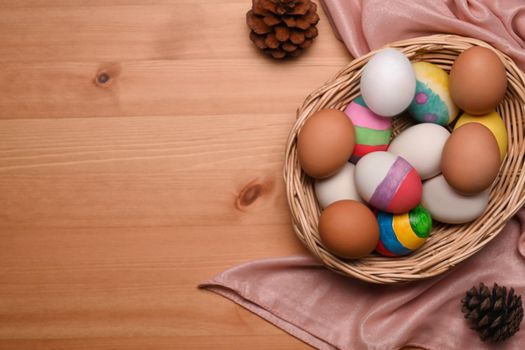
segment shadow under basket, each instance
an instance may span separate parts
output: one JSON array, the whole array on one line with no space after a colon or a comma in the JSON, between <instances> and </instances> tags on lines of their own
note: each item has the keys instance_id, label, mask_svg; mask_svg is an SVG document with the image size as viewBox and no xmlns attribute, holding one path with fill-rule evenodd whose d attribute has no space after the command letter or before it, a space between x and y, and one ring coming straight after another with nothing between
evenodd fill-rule
<instances>
[{"instance_id":1,"label":"shadow under basket","mask_svg":"<svg viewBox=\"0 0 525 350\"><path fill-rule=\"evenodd\" d=\"M450 225L434 222L434 227L430 236L424 246L407 256L392 259L374 254L357 260L345 260L337 257L324 248L320 241L318 231L318 219L321 211L315 197L313 185L314 181L301 170L297 155L297 136L305 122L314 112L326 108L334 108L342 110L359 94L359 82L363 67L376 51L370 53L352 61L332 79L308 96L297 112L297 119L291 130L287 143L283 173L294 230L304 245L328 267L338 273L369 282L383 284L413 281L441 274L476 253L502 230L508 220L518 211L525 201L525 150L524 127L525 81L523 73L509 57L483 41L452 35L435 35L395 42L387 45L404 53L412 62L423 61L434 63L449 72L458 54L473 46L482 46L493 50L500 58L505 65L508 81L508 87L504 99L497 108L505 123L509 139L507 154L500 168L499 174L491 189L489 205L483 215L471 223L459 225ZM393 136L414 123L407 118L394 118L393 129Z\"/></svg>"}]
</instances>

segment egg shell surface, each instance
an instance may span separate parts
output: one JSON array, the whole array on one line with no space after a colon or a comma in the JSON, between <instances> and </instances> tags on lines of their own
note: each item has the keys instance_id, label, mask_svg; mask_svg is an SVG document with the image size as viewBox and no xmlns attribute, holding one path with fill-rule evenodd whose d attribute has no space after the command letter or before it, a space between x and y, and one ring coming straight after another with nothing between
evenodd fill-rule
<instances>
[{"instance_id":1,"label":"egg shell surface","mask_svg":"<svg viewBox=\"0 0 525 350\"><path fill-rule=\"evenodd\" d=\"M361 94L369 109L380 116L391 117L403 112L410 104L414 97L416 86L416 78L410 62L406 56L398 50L391 48L387 48L376 53L368 62L363 69L360 81L360 88Z\"/></svg>"},{"instance_id":2,"label":"egg shell surface","mask_svg":"<svg viewBox=\"0 0 525 350\"><path fill-rule=\"evenodd\" d=\"M355 133L353 125L351 121L344 112L334 109L323 109L316 112L307 119L304 124L299 133L297 143L297 151L299 162L305 173L314 178L323 178L328 177L336 173L342 166L346 164L352 153L355 143Z\"/></svg>"},{"instance_id":3,"label":"egg shell surface","mask_svg":"<svg viewBox=\"0 0 525 350\"><path fill-rule=\"evenodd\" d=\"M490 49L479 46L474 46L462 52L456 59L450 71L450 93L454 102L459 108L472 115L481 115L486 114L495 109L504 97L508 85L505 66L496 53Z\"/></svg>"},{"instance_id":4,"label":"egg shell surface","mask_svg":"<svg viewBox=\"0 0 525 350\"><path fill-rule=\"evenodd\" d=\"M447 72L438 66L428 62L417 62L412 64L416 77L416 87L415 96L407 110L414 119L420 122L434 123L445 126L451 123L457 116L459 111L458 107L454 104L449 92L449 77Z\"/></svg>"},{"instance_id":5,"label":"egg shell surface","mask_svg":"<svg viewBox=\"0 0 525 350\"><path fill-rule=\"evenodd\" d=\"M389 152L402 157L414 167L422 179L427 179L437 175L441 172L441 157L444 146L450 134L448 130L442 126L430 123L423 123L409 127L403 131L393 139L388 149Z\"/></svg>"},{"instance_id":6,"label":"egg shell surface","mask_svg":"<svg viewBox=\"0 0 525 350\"><path fill-rule=\"evenodd\" d=\"M336 174L328 178L322 179L317 179L314 185L317 200L323 209L335 202L341 200L351 200L362 201L356 189L354 177L355 165L351 163L346 163Z\"/></svg>"},{"instance_id":7,"label":"egg shell surface","mask_svg":"<svg viewBox=\"0 0 525 350\"><path fill-rule=\"evenodd\" d=\"M467 196L461 194L456 191L450 186L442 175L427 180L423 185L423 191L421 203L430 213L433 219L444 223L455 224L460 224L472 221L481 216L487 207L489 200L489 189L475 195Z\"/></svg>"},{"instance_id":8,"label":"egg shell surface","mask_svg":"<svg viewBox=\"0 0 525 350\"><path fill-rule=\"evenodd\" d=\"M450 185L458 191L465 194L474 194L489 188L498 175L500 163L500 154L498 145L495 138L488 128L479 123L468 123L454 130L444 146L442 154L441 166L442 174Z\"/></svg>"},{"instance_id":9,"label":"egg shell surface","mask_svg":"<svg viewBox=\"0 0 525 350\"><path fill-rule=\"evenodd\" d=\"M356 186L359 194L364 200L374 207L380 210L392 213L405 213L417 206L421 199L422 187L421 179L417 172L405 159L388 152L374 152L366 155L356 164L355 177Z\"/></svg>"},{"instance_id":10,"label":"egg shell surface","mask_svg":"<svg viewBox=\"0 0 525 350\"><path fill-rule=\"evenodd\" d=\"M462 114L456 123L454 130L465 124L475 122L482 124L490 130L496 139L499 148L500 154L500 159L503 160L505 156L507 151L508 141L507 130L504 122L498 112L494 111L486 115L474 116L466 113Z\"/></svg>"},{"instance_id":11,"label":"egg shell surface","mask_svg":"<svg viewBox=\"0 0 525 350\"><path fill-rule=\"evenodd\" d=\"M429 212L423 206L419 205L407 213L395 215L381 211L377 213L377 218L380 229L380 239L375 250L382 255L392 257L397 256L401 256L409 254L421 247L427 239L432 229L432 218Z\"/></svg>"},{"instance_id":12,"label":"egg shell surface","mask_svg":"<svg viewBox=\"0 0 525 350\"><path fill-rule=\"evenodd\" d=\"M379 227L374 214L367 206L359 202L351 200L342 200L333 203L322 212L319 221L319 236L324 246L332 253L343 258L354 259L362 257L367 255L373 251L377 245L379 238Z\"/></svg>"},{"instance_id":13,"label":"egg shell surface","mask_svg":"<svg viewBox=\"0 0 525 350\"><path fill-rule=\"evenodd\" d=\"M386 151L391 138L392 131L391 118L383 117L376 114L368 108L362 97L358 95L347 107L344 112L351 120L354 126L355 132L355 146L351 158L351 162L355 164L362 156L371 152L380 151Z\"/></svg>"}]
</instances>

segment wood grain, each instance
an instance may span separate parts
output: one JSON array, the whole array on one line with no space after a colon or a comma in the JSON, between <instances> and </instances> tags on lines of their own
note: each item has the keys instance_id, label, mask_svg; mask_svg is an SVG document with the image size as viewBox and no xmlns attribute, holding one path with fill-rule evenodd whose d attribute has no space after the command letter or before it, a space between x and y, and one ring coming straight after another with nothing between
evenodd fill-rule
<instances>
[{"instance_id":1,"label":"wood grain","mask_svg":"<svg viewBox=\"0 0 525 350\"><path fill-rule=\"evenodd\" d=\"M239 114L239 118L264 118L266 114L284 113L291 118L302 97L329 78L343 62L335 59L323 59L323 66L312 66L304 62L286 62L280 66L273 62L266 65L265 56L257 59L213 59L151 60L109 63L70 62L50 63L5 63L0 73L0 85L2 89L0 96L0 119L106 117L143 117L158 116ZM105 72L110 79L103 85L96 83L97 76ZM309 69L308 78L304 76Z\"/></svg>"},{"instance_id":2,"label":"wood grain","mask_svg":"<svg viewBox=\"0 0 525 350\"><path fill-rule=\"evenodd\" d=\"M129 0L33 0L1 1L0 25L0 259L0 349L292 349L308 348L305 344L223 298L196 288L197 284L235 264L259 258L305 252L292 232L281 179L284 144L297 107L308 93L333 75L349 58L342 44L336 41L322 12L319 38L308 52L298 60L276 63L260 55L249 42L244 17L250 2L238 0ZM104 85L96 81L103 72L109 79Z\"/></svg>"},{"instance_id":3,"label":"wood grain","mask_svg":"<svg viewBox=\"0 0 525 350\"><path fill-rule=\"evenodd\" d=\"M256 59L258 55L248 38L248 29L245 23L245 15L251 4L245 0L149 0L97 0L93 1L77 0L29 0L10 1L0 0L1 15L0 20L0 42L0 62L107 62L118 62L134 60L199 59L250 59L250 63L273 67L282 65ZM315 49L310 50L309 56L318 56L312 61L322 65L323 58L345 60L347 55L340 43L334 44L334 38L316 41ZM333 36L326 20L320 23L319 28L325 37ZM295 62L286 66L297 66ZM304 58L297 62L305 62Z\"/></svg>"}]
</instances>

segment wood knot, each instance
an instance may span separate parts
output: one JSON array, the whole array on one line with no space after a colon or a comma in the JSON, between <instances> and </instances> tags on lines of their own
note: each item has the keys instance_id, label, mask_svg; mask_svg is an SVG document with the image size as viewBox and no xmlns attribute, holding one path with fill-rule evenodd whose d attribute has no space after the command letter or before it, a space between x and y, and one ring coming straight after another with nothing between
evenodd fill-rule
<instances>
[{"instance_id":1,"label":"wood knot","mask_svg":"<svg viewBox=\"0 0 525 350\"><path fill-rule=\"evenodd\" d=\"M101 72L97 77L97 82L100 84L105 84L111 79L109 75L105 72Z\"/></svg>"},{"instance_id":2,"label":"wood knot","mask_svg":"<svg viewBox=\"0 0 525 350\"><path fill-rule=\"evenodd\" d=\"M120 73L120 66L117 62L116 64L111 64L99 69L95 76L94 80L94 84L99 87L103 88L107 88L114 84L114 82Z\"/></svg>"},{"instance_id":3,"label":"wood knot","mask_svg":"<svg viewBox=\"0 0 525 350\"><path fill-rule=\"evenodd\" d=\"M257 180L254 180L247 184L239 193L236 199L235 205L240 211L247 207L253 204L255 201L266 193L270 192L273 186L273 179L268 179L262 182Z\"/></svg>"},{"instance_id":4,"label":"wood knot","mask_svg":"<svg viewBox=\"0 0 525 350\"><path fill-rule=\"evenodd\" d=\"M247 206L253 203L261 194L262 190L262 186L259 184L253 184L255 185L250 185L244 188L239 195L239 204L242 206Z\"/></svg>"}]
</instances>

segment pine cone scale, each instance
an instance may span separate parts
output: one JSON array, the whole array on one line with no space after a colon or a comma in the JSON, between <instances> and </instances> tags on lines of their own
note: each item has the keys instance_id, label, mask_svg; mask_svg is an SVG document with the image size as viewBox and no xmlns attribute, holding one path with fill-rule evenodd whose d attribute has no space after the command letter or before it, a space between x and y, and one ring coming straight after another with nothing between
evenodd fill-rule
<instances>
[{"instance_id":1,"label":"pine cone scale","mask_svg":"<svg viewBox=\"0 0 525 350\"><path fill-rule=\"evenodd\" d=\"M287 42L282 45L283 50L287 52L292 52L296 50L297 48L298 47L289 42Z\"/></svg>"},{"instance_id":2,"label":"pine cone scale","mask_svg":"<svg viewBox=\"0 0 525 350\"><path fill-rule=\"evenodd\" d=\"M290 41L294 44L298 45L304 42L305 38L303 33L298 31L293 31L291 35L290 36Z\"/></svg>"},{"instance_id":3,"label":"pine cone scale","mask_svg":"<svg viewBox=\"0 0 525 350\"><path fill-rule=\"evenodd\" d=\"M491 306L491 302L489 298L487 298L481 303L480 307L480 311L483 311L481 312L488 310Z\"/></svg>"},{"instance_id":4,"label":"pine cone scale","mask_svg":"<svg viewBox=\"0 0 525 350\"><path fill-rule=\"evenodd\" d=\"M483 327L489 324L489 319L488 315L485 315L478 324L478 327Z\"/></svg>"},{"instance_id":5,"label":"pine cone scale","mask_svg":"<svg viewBox=\"0 0 525 350\"><path fill-rule=\"evenodd\" d=\"M317 29L315 27L311 26L305 32L305 37L308 38L312 39L316 37L317 37L318 33Z\"/></svg>"},{"instance_id":6,"label":"pine cone scale","mask_svg":"<svg viewBox=\"0 0 525 350\"><path fill-rule=\"evenodd\" d=\"M266 36L265 43L269 48L274 49L278 48L280 43L277 39L274 34L268 34L270 35Z\"/></svg>"},{"instance_id":7,"label":"pine cone scale","mask_svg":"<svg viewBox=\"0 0 525 350\"><path fill-rule=\"evenodd\" d=\"M304 30L308 29L310 26L310 24L308 20L309 19L303 18L302 19L296 20L296 27Z\"/></svg>"},{"instance_id":8,"label":"pine cone scale","mask_svg":"<svg viewBox=\"0 0 525 350\"><path fill-rule=\"evenodd\" d=\"M475 320L479 319L479 315L480 316L478 311L476 310L473 311L468 314L468 319L471 320Z\"/></svg>"},{"instance_id":9,"label":"pine cone scale","mask_svg":"<svg viewBox=\"0 0 525 350\"><path fill-rule=\"evenodd\" d=\"M495 311L498 311L502 309L504 304L502 300L497 300L494 305L494 307L493 307Z\"/></svg>"},{"instance_id":10,"label":"pine cone scale","mask_svg":"<svg viewBox=\"0 0 525 350\"><path fill-rule=\"evenodd\" d=\"M274 26L280 23L281 23L281 19L280 19L274 15L270 14L266 16L265 16L263 20L269 27Z\"/></svg>"},{"instance_id":11,"label":"pine cone scale","mask_svg":"<svg viewBox=\"0 0 525 350\"><path fill-rule=\"evenodd\" d=\"M304 49L308 48L309 47L310 47L313 42L311 39L305 39L305 41L301 44L299 46Z\"/></svg>"},{"instance_id":12,"label":"pine cone scale","mask_svg":"<svg viewBox=\"0 0 525 350\"><path fill-rule=\"evenodd\" d=\"M265 34L270 32L272 28L268 26L260 17L256 16L252 10L250 10L247 14L247 23L250 28L257 34Z\"/></svg>"},{"instance_id":13,"label":"pine cone scale","mask_svg":"<svg viewBox=\"0 0 525 350\"><path fill-rule=\"evenodd\" d=\"M289 39L290 35L290 31L287 28L283 26L280 26L275 28L275 34L277 38L280 42L285 42Z\"/></svg>"},{"instance_id":14,"label":"pine cone scale","mask_svg":"<svg viewBox=\"0 0 525 350\"><path fill-rule=\"evenodd\" d=\"M473 297L469 300L468 305L471 309L472 308L478 305L479 305L479 300L475 297Z\"/></svg>"},{"instance_id":15,"label":"pine cone scale","mask_svg":"<svg viewBox=\"0 0 525 350\"><path fill-rule=\"evenodd\" d=\"M491 323L490 328L495 328L499 326L502 320L502 316L499 316Z\"/></svg>"},{"instance_id":16,"label":"pine cone scale","mask_svg":"<svg viewBox=\"0 0 525 350\"><path fill-rule=\"evenodd\" d=\"M257 34L252 31L250 34L250 38L259 49L266 49L267 47L265 43L264 44L265 38L266 37Z\"/></svg>"},{"instance_id":17,"label":"pine cone scale","mask_svg":"<svg viewBox=\"0 0 525 350\"><path fill-rule=\"evenodd\" d=\"M296 21L294 17L288 17L284 16L283 19L283 20L286 24L288 27L292 28L296 26Z\"/></svg>"}]
</instances>

